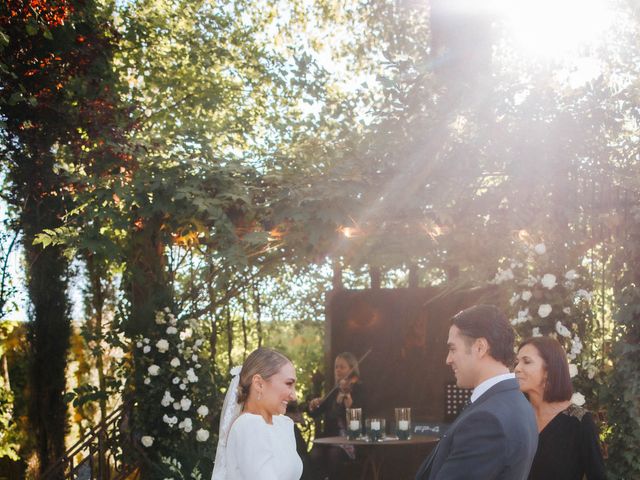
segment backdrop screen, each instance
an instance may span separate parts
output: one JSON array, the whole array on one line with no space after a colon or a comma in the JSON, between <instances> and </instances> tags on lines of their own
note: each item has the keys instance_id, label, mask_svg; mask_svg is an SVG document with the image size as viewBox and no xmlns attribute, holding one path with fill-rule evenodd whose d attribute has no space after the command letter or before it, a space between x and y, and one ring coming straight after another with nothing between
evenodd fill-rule
<instances>
[{"instance_id":1,"label":"backdrop screen","mask_svg":"<svg viewBox=\"0 0 640 480\"><path fill-rule=\"evenodd\" d=\"M450 368L445 363L447 348L446 344L451 317L459 311L481 301L487 302L488 291L484 290L474 290L445 295L438 288L410 288L412 289L334 290L327 295L327 314L325 356L327 372L332 372L333 359L339 352L350 351L360 358L370 347L372 352L361 365L361 377L366 393L365 416L382 415L391 420L394 407L412 407L413 418L434 421L444 421L446 416L446 403L447 384L456 383Z\"/></svg>"}]
</instances>

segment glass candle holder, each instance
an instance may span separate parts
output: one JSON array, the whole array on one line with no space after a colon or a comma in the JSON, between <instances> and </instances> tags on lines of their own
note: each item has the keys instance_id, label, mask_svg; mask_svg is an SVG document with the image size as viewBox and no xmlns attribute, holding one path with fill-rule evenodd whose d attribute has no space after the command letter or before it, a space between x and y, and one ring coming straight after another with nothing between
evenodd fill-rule
<instances>
[{"instance_id":1,"label":"glass candle holder","mask_svg":"<svg viewBox=\"0 0 640 480\"><path fill-rule=\"evenodd\" d=\"M346 417L347 435L350 440L354 440L362 434L362 408L346 408Z\"/></svg>"},{"instance_id":2,"label":"glass candle holder","mask_svg":"<svg viewBox=\"0 0 640 480\"><path fill-rule=\"evenodd\" d=\"M396 433L397 437L401 440L408 440L411 436L411 408L401 407L403 408L395 408L395 417Z\"/></svg>"},{"instance_id":3,"label":"glass candle holder","mask_svg":"<svg viewBox=\"0 0 640 480\"><path fill-rule=\"evenodd\" d=\"M385 435L386 427L386 423L384 418L369 418L366 422L367 434L370 441L380 441Z\"/></svg>"}]
</instances>

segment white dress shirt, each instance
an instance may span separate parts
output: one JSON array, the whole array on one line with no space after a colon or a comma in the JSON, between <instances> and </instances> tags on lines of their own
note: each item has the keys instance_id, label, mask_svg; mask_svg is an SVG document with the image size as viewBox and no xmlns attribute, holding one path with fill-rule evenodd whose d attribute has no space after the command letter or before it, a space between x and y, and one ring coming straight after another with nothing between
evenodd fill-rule
<instances>
[{"instance_id":1,"label":"white dress shirt","mask_svg":"<svg viewBox=\"0 0 640 480\"><path fill-rule=\"evenodd\" d=\"M500 382L510 379L515 379L515 373L506 373L508 374L503 374L492 377L484 381L477 386L476 386L471 395L470 399L471 403L475 402L479 397L493 386Z\"/></svg>"}]
</instances>

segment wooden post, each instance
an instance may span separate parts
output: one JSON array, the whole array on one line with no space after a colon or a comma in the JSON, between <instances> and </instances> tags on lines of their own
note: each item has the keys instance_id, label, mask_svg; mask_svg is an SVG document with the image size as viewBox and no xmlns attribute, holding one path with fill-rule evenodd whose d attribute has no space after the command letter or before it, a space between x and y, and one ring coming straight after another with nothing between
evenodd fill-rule
<instances>
[{"instance_id":1,"label":"wooden post","mask_svg":"<svg viewBox=\"0 0 640 480\"><path fill-rule=\"evenodd\" d=\"M332 286L334 290L338 290L343 288L342 277L342 265L338 260L334 260L333 265L333 269Z\"/></svg>"},{"instance_id":2,"label":"wooden post","mask_svg":"<svg viewBox=\"0 0 640 480\"><path fill-rule=\"evenodd\" d=\"M417 265L413 264L410 264L409 269L409 273L408 284L409 288L417 288L419 285L418 269Z\"/></svg>"},{"instance_id":3,"label":"wooden post","mask_svg":"<svg viewBox=\"0 0 640 480\"><path fill-rule=\"evenodd\" d=\"M371 266L370 271L371 289L380 289L381 283L381 272L379 267L375 267Z\"/></svg>"}]
</instances>

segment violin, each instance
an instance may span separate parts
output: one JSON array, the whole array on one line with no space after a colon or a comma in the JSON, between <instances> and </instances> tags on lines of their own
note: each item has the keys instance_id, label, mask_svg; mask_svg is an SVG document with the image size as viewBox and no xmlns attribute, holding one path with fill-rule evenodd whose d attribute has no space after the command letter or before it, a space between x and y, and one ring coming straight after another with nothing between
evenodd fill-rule
<instances>
[{"instance_id":1,"label":"violin","mask_svg":"<svg viewBox=\"0 0 640 480\"><path fill-rule=\"evenodd\" d=\"M314 410L320 407L331 395L335 390L340 388L343 397L348 393L350 393L352 385L358 381L359 377L355 374L354 369L351 369L345 378L337 382L331 390L323 397L317 401L317 404L310 409ZM358 365L360 365L372 351L371 347L358 361ZM343 385L343 383L346 379L346 381ZM342 399L340 399L341 404Z\"/></svg>"}]
</instances>

